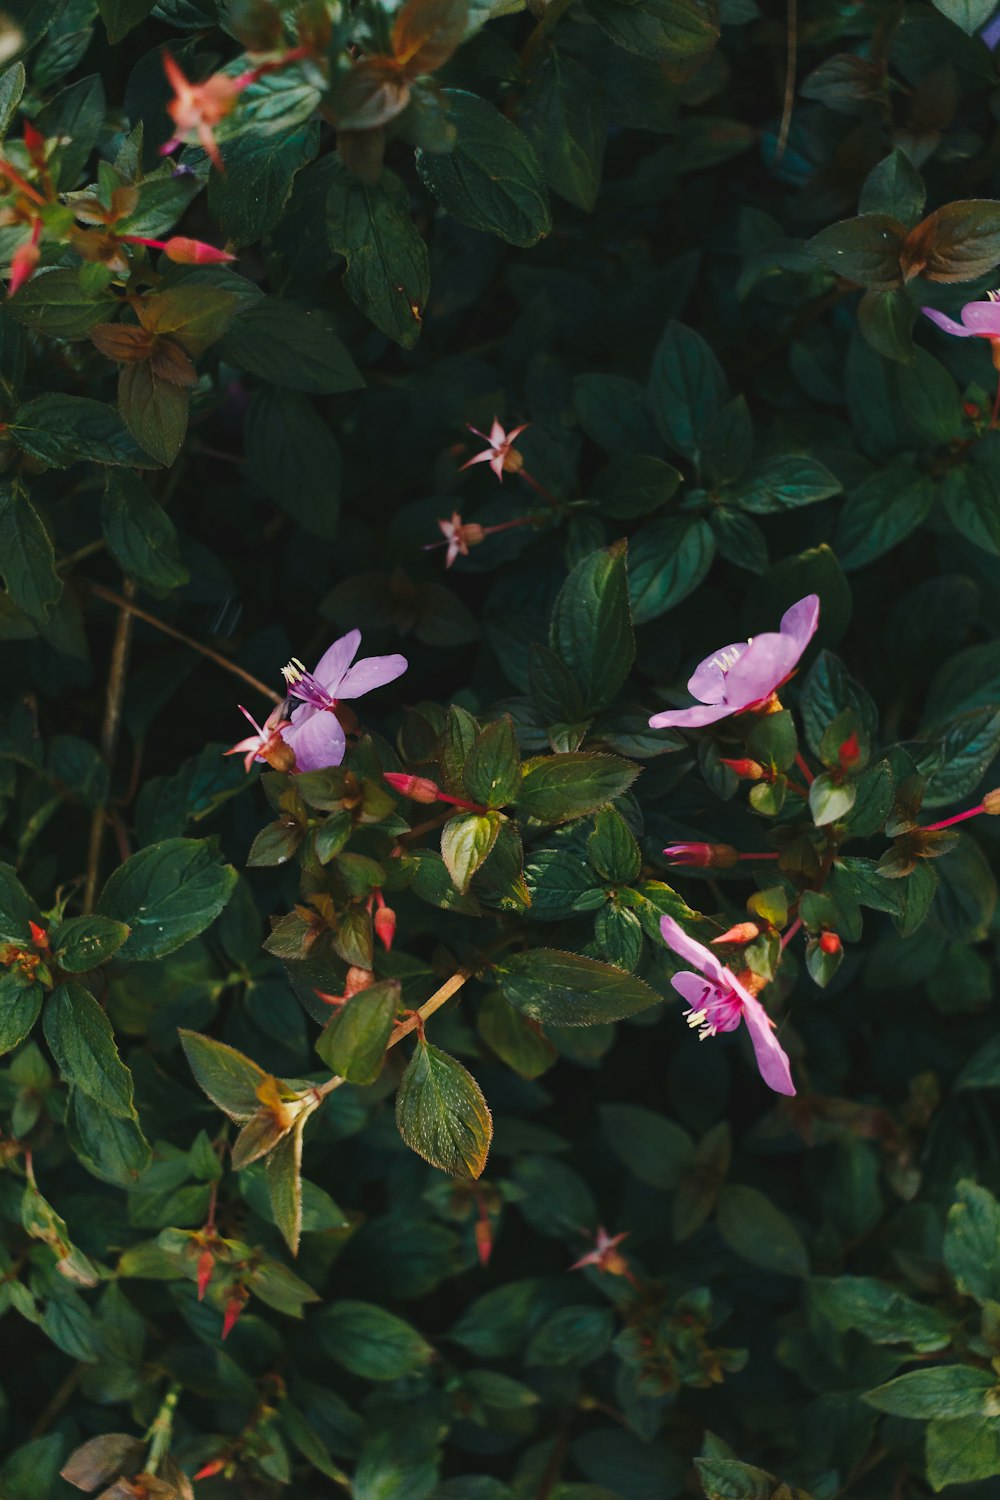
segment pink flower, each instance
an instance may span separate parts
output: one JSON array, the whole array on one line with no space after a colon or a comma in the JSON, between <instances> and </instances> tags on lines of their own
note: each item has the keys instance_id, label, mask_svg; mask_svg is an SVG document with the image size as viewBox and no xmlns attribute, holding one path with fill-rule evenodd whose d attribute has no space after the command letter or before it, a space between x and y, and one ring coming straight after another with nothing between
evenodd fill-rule
<instances>
[{"instance_id":1,"label":"pink flower","mask_svg":"<svg viewBox=\"0 0 1000 1500\"><path fill-rule=\"evenodd\" d=\"M922 307L923 313L945 332L958 337L981 337L993 342L995 355L1000 341L1000 303L995 294L989 294L989 301L971 301L963 306L960 313L961 323L942 312L928 307Z\"/></svg>"},{"instance_id":2,"label":"pink flower","mask_svg":"<svg viewBox=\"0 0 1000 1500\"><path fill-rule=\"evenodd\" d=\"M193 84L186 77L169 52L165 50L162 55L163 67L174 95L165 107L176 128L177 136L160 148L162 155L170 154L185 141L200 144L218 171L224 171L223 162L214 135L214 129L233 109L241 92L257 79L257 71L247 72L235 78L221 73L214 74L202 84Z\"/></svg>"},{"instance_id":3,"label":"pink flower","mask_svg":"<svg viewBox=\"0 0 1000 1500\"><path fill-rule=\"evenodd\" d=\"M617 1248L631 1232L627 1231L611 1236L602 1225L596 1230L594 1248L586 1253L571 1266L571 1271L592 1265L604 1272L616 1275L630 1275L627 1261Z\"/></svg>"},{"instance_id":4,"label":"pink flower","mask_svg":"<svg viewBox=\"0 0 1000 1500\"><path fill-rule=\"evenodd\" d=\"M662 916L660 926L664 941L680 958L692 964L698 972L682 971L672 978L672 986L690 1004L685 1016L690 1026L698 1029L700 1039L736 1029L742 1020L746 1022L762 1079L774 1091L791 1096L796 1093L787 1056L774 1034L773 1024L762 1004L710 950L691 938L672 917Z\"/></svg>"},{"instance_id":5,"label":"pink flower","mask_svg":"<svg viewBox=\"0 0 1000 1500\"><path fill-rule=\"evenodd\" d=\"M398 678L407 668L408 663L402 655L389 655L364 659L352 665L361 641L361 631L353 630L335 642L324 654L312 674L295 658L283 671L290 696L302 700L284 731L285 740L294 750L299 771L309 771L338 765L342 762L346 746L345 732L338 716L338 705L345 700L354 700Z\"/></svg>"},{"instance_id":6,"label":"pink flower","mask_svg":"<svg viewBox=\"0 0 1000 1500\"><path fill-rule=\"evenodd\" d=\"M663 852L671 864L678 867L719 868L727 868L735 865L739 857L735 848L729 845L700 842L681 842L665 847Z\"/></svg>"},{"instance_id":7,"label":"pink flower","mask_svg":"<svg viewBox=\"0 0 1000 1500\"><path fill-rule=\"evenodd\" d=\"M474 456L461 466L463 470L478 463L488 462L496 477L502 482L504 472L517 472L523 468L524 462L523 456L514 449L512 445L519 436L530 424L524 424L507 433L495 417L488 436L468 424L468 430L488 444L487 448Z\"/></svg>"},{"instance_id":8,"label":"pink flower","mask_svg":"<svg viewBox=\"0 0 1000 1500\"><path fill-rule=\"evenodd\" d=\"M648 722L652 728L698 728L762 705L791 675L817 628L820 605L818 595L810 594L788 609L782 617L779 632L760 635L749 641L727 645L699 664L688 683L689 691L701 702L687 709L666 711L652 716Z\"/></svg>"},{"instance_id":9,"label":"pink flower","mask_svg":"<svg viewBox=\"0 0 1000 1500\"><path fill-rule=\"evenodd\" d=\"M458 556L468 556L470 547L479 544L484 540L486 533L483 527L476 523L463 523L461 515L456 511L452 515L450 520L439 518L437 524L444 537L447 548L445 563L446 568L450 568ZM431 550L443 543L432 543L423 550ZM477 462L477 458L469 462Z\"/></svg>"},{"instance_id":10,"label":"pink flower","mask_svg":"<svg viewBox=\"0 0 1000 1500\"><path fill-rule=\"evenodd\" d=\"M245 770L249 772L254 761L265 762L277 771L289 771L295 769L296 759L293 751L283 736L289 726L284 717L286 703L282 702L273 709L262 727L258 725L246 708L239 704L240 710L253 726L255 734L239 742L223 754L230 755L244 753Z\"/></svg>"}]
</instances>

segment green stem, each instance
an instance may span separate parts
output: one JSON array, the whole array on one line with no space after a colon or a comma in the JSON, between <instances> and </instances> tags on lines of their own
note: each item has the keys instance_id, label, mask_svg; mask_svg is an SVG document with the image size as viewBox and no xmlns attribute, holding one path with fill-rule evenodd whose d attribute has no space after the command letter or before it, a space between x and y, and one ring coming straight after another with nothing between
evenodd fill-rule
<instances>
[{"instance_id":1,"label":"green stem","mask_svg":"<svg viewBox=\"0 0 1000 1500\"><path fill-rule=\"evenodd\" d=\"M175 1382L170 1386L146 1435L146 1441L151 1443L145 1466L145 1473L155 1476L160 1464L168 1452L172 1436L174 1415L181 1391L181 1383Z\"/></svg>"}]
</instances>

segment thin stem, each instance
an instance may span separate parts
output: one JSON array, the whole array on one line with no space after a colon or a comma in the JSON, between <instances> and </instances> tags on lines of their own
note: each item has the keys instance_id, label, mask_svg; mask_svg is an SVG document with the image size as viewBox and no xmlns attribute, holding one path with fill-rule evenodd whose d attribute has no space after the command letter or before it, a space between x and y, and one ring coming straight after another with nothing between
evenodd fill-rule
<instances>
[{"instance_id":1,"label":"thin stem","mask_svg":"<svg viewBox=\"0 0 1000 1500\"><path fill-rule=\"evenodd\" d=\"M786 149L792 118L796 85L798 16L797 11L797 0L787 0L787 53L785 86L781 121L775 149L774 161L777 165L782 159Z\"/></svg>"},{"instance_id":2,"label":"thin stem","mask_svg":"<svg viewBox=\"0 0 1000 1500\"><path fill-rule=\"evenodd\" d=\"M31 1430L29 1437L33 1440L43 1436L49 1429L71 1397L90 1366L86 1362L80 1361L74 1365L56 1390Z\"/></svg>"},{"instance_id":3,"label":"thin stem","mask_svg":"<svg viewBox=\"0 0 1000 1500\"><path fill-rule=\"evenodd\" d=\"M984 803L973 808L923 828L922 832L938 831L971 818L984 814L986 810Z\"/></svg>"},{"instance_id":4,"label":"thin stem","mask_svg":"<svg viewBox=\"0 0 1000 1500\"><path fill-rule=\"evenodd\" d=\"M275 704L283 702L283 697L250 673L221 654L97 583L87 579L86 586L91 593L123 610L193 649L227 671L243 680Z\"/></svg>"},{"instance_id":5,"label":"thin stem","mask_svg":"<svg viewBox=\"0 0 1000 1500\"><path fill-rule=\"evenodd\" d=\"M780 858L779 852L752 852L750 853L739 853L736 857L740 860L776 860Z\"/></svg>"},{"instance_id":6,"label":"thin stem","mask_svg":"<svg viewBox=\"0 0 1000 1500\"><path fill-rule=\"evenodd\" d=\"M64 557L55 565L58 572L69 572L75 564L89 556L103 550L106 545L106 541L102 538L85 545L76 551Z\"/></svg>"},{"instance_id":7,"label":"thin stem","mask_svg":"<svg viewBox=\"0 0 1000 1500\"><path fill-rule=\"evenodd\" d=\"M440 814L417 825L399 836L400 841L420 836L441 826L454 815L449 811Z\"/></svg>"},{"instance_id":8,"label":"thin stem","mask_svg":"<svg viewBox=\"0 0 1000 1500\"><path fill-rule=\"evenodd\" d=\"M519 472L521 478L526 482L552 507L558 507L558 501L530 472L523 468ZM552 0L551 8L556 8L559 0Z\"/></svg>"},{"instance_id":9,"label":"thin stem","mask_svg":"<svg viewBox=\"0 0 1000 1500\"><path fill-rule=\"evenodd\" d=\"M120 610L111 653L100 744L101 754L111 774L119 737L126 680L126 670L132 631L131 600L136 587L130 579L125 581L125 595L118 606ZM98 806L92 814L86 874L83 895L83 912L88 915L93 909L98 883L102 845L107 816L105 806Z\"/></svg>"},{"instance_id":10,"label":"thin stem","mask_svg":"<svg viewBox=\"0 0 1000 1500\"><path fill-rule=\"evenodd\" d=\"M797 751L795 761L808 785L812 784L814 780L814 776L803 756L800 752Z\"/></svg>"},{"instance_id":11,"label":"thin stem","mask_svg":"<svg viewBox=\"0 0 1000 1500\"><path fill-rule=\"evenodd\" d=\"M522 48L520 58L522 66L528 65L558 20L569 6L572 0L548 0L540 20Z\"/></svg>"},{"instance_id":12,"label":"thin stem","mask_svg":"<svg viewBox=\"0 0 1000 1500\"><path fill-rule=\"evenodd\" d=\"M177 1381L170 1386L158 1411L146 1435L146 1439L151 1445L145 1464L145 1473L155 1476L160 1464L168 1451L172 1435L174 1416L182 1386Z\"/></svg>"},{"instance_id":13,"label":"thin stem","mask_svg":"<svg viewBox=\"0 0 1000 1500\"><path fill-rule=\"evenodd\" d=\"M781 950L785 949L803 925L801 917L796 917L795 921L788 929L781 939Z\"/></svg>"}]
</instances>

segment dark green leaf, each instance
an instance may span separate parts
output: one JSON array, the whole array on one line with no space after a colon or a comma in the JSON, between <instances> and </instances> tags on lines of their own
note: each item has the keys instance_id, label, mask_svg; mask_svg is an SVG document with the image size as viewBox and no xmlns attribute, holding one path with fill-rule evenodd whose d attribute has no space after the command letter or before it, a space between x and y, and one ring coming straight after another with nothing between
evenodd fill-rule
<instances>
[{"instance_id":1,"label":"dark green leaf","mask_svg":"<svg viewBox=\"0 0 1000 1500\"><path fill-rule=\"evenodd\" d=\"M209 927L224 907L238 878L235 869L223 863L210 842L177 838L164 840L136 853L110 876L97 904L101 914L127 924L132 931L118 957L133 961L160 958Z\"/></svg>"},{"instance_id":2,"label":"dark green leaf","mask_svg":"<svg viewBox=\"0 0 1000 1500\"><path fill-rule=\"evenodd\" d=\"M404 1074L396 1098L396 1119L400 1134L407 1145L431 1164L450 1174L475 1179L481 1175L485 1167L493 1130L491 1114L481 1090L471 1075L457 1060L420 1039Z\"/></svg>"},{"instance_id":3,"label":"dark green leaf","mask_svg":"<svg viewBox=\"0 0 1000 1500\"><path fill-rule=\"evenodd\" d=\"M564 1026L588 1026L622 1019L647 1009L661 999L645 981L614 966L580 955L547 948L538 948L499 959L495 966L505 997L521 1013L544 1024Z\"/></svg>"},{"instance_id":4,"label":"dark green leaf","mask_svg":"<svg viewBox=\"0 0 1000 1500\"><path fill-rule=\"evenodd\" d=\"M74 1085L112 1115L129 1120L136 1120L131 1075L120 1059L111 1026L104 1012L90 993L80 984L69 982L56 989L47 1003L43 1020L46 1040L65 1080Z\"/></svg>"}]
</instances>

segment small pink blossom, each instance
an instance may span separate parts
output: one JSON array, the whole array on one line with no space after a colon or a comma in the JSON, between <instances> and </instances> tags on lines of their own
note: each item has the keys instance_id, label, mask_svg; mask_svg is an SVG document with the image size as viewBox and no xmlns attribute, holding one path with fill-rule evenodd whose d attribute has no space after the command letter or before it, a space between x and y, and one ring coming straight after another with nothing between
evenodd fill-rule
<instances>
[{"instance_id":1,"label":"small pink blossom","mask_svg":"<svg viewBox=\"0 0 1000 1500\"><path fill-rule=\"evenodd\" d=\"M243 705L238 706L256 732L223 753L227 755L244 754L245 771L249 772L254 761L268 763L274 770L287 771L295 769L296 761L294 752L283 736L288 726L284 717L286 703L282 702L273 709L262 728Z\"/></svg>"},{"instance_id":2,"label":"small pink blossom","mask_svg":"<svg viewBox=\"0 0 1000 1500\"><path fill-rule=\"evenodd\" d=\"M486 533L483 527L476 523L463 523L460 513L456 511L452 515L450 520L439 518L437 524L445 539L444 544L438 543L429 544L424 550L431 550L442 545L447 547L445 567L450 568L458 556L468 556L470 547L480 544L484 540Z\"/></svg>"},{"instance_id":3,"label":"small pink blossom","mask_svg":"<svg viewBox=\"0 0 1000 1500\"><path fill-rule=\"evenodd\" d=\"M487 444L487 448L474 456L461 466L462 470L479 463L488 462L496 477L502 482L504 472L518 472L524 467L524 457L512 447L519 435L531 424L525 423L507 433L495 417L488 436L468 424L468 430Z\"/></svg>"},{"instance_id":4,"label":"small pink blossom","mask_svg":"<svg viewBox=\"0 0 1000 1500\"><path fill-rule=\"evenodd\" d=\"M698 728L763 705L791 676L818 626L820 603L817 595L811 594L790 607L782 617L779 632L766 633L750 640L725 646L699 664L688 683L689 690L700 702L690 708L663 712L652 716L648 722L652 728Z\"/></svg>"},{"instance_id":5,"label":"small pink blossom","mask_svg":"<svg viewBox=\"0 0 1000 1500\"><path fill-rule=\"evenodd\" d=\"M708 949L689 936L674 918L663 916L660 925L664 942L681 958L699 972L683 971L673 976L671 985L690 1004L685 1016L689 1025L698 1030L700 1039L736 1029L743 1020L748 1029L762 1079L773 1091L790 1096L795 1095L788 1057L775 1036L773 1023L761 1003L739 979Z\"/></svg>"},{"instance_id":6,"label":"small pink blossom","mask_svg":"<svg viewBox=\"0 0 1000 1500\"><path fill-rule=\"evenodd\" d=\"M339 765L343 759L346 747L346 735L337 712L343 700L354 700L394 680L407 670L407 660L401 655L387 655L354 661L361 641L361 631L353 630L334 642L311 674L296 658L283 669L289 696L301 700L284 731L286 742L294 749L298 770L309 771Z\"/></svg>"},{"instance_id":7,"label":"small pink blossom","mask_svg":"<svg viewBox=\"0 0 1000 1500\"><path fill-rule=\"evenodd\" d=\"M1000 302L992 298L986 301L976 300L965 304L960 311L960 322L933 308L923 307L921 311L944 332L963 338L977 337L1000 341Z\"/></svg>"},{"instance_id":8,"label":"small pink blossom","mask_svg":"<svg viewBox=\"0 0 1000 1500\"><path fill-rule=\"evenodd\" d=\"M570 1267L571 1271L593 1265L601 1271L616 1275L631 1276L626 1259L617 1248L631 1232L626 1231L611 1237L602 1225L596 1231L594 1248L585 1254Z\"/></svg>"}]
</instances>

